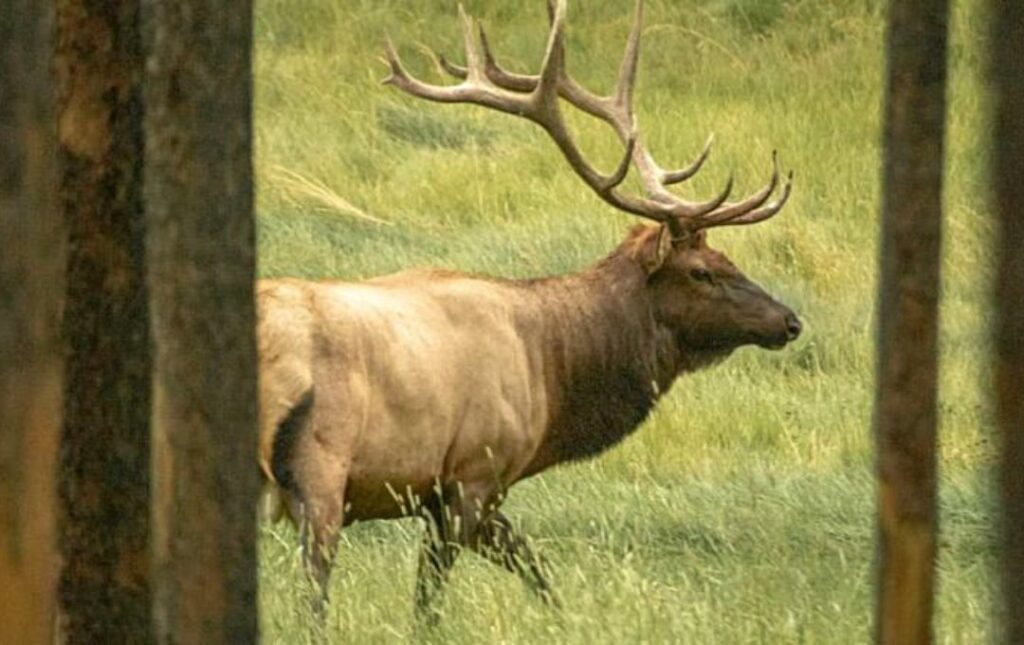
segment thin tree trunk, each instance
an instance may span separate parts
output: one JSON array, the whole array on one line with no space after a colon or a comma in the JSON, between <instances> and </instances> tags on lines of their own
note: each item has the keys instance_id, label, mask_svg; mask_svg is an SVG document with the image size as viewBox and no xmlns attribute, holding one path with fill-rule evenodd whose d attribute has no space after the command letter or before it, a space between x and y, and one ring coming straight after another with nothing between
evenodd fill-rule
<instances>
[{"instance_id":1,"label":"thin tree trunk","mask_svg":"<svg viewBox=\"0 0 1024 645\"><path fill-rule=\"evenodd\" d=\"M996 210L998 215L997 240L998 273L996 295L999 312L995 340L995 405L1002 438L1001 492L1003 509L1002 528L1002 572L1006 622L1003 641L1012 644L1024 643L1024 4L1018 1L999 0L992 3L994 26L993 32L992 73L995 89L994 169Z\"/></svg>"},{"instance_id":2,"label":"thin tree trunk","mask_svg":"<svg viewBox=\"0 0 1024 645\"><path fill-rule=\"evenodd\" d=\"M58 321L62 297L64 246L60 214L56 199L56 138L53 123L53 82L50 70L52 44L52 6L36 0L3 0L0 7L0 241L0 496L0 640L28 645L52 643L55 580L57 570L55 528L56 454L60 430L61 358Z\"/></svg>"},{"instance_id":3,"label":"thin tree trunk","mask_svg":"<svg viewBox=\"0 0 1024 645\"><path fill-rule=\"evenodd\" d=\"M141 51L137 0L57 0L58 127L61 161L61 197L69 238L64 334L69 346L65 376L64 428L60 468L60 541L63 566L60 577L61 629L66 642L146 642L150 633L149 552L149 463L150 371L147 302L143 271Z\"/></svg>"},{"instance_id":4,"label":"thin tree trunk","mask_svg":"<svg viewBox=\"0 0 1024 645\"><path fill-rule=\"evenodd\" d=\"M147 158L147 255L156 358L154 380L154 500L153 515L157 638L163 642L245 643L257 640L256 503L258 493L256 353L254 291L255 265L251 154L251 3L247 1L180 0L145 4L144 33L147 40L146 124Z\"/></svg>"},{"instance_id":5,"label":"thin tree trunk","mask_svg":"<svg viewBox=\"0 0 1024 645\"><path fill-rule=\"evenodd\" d=\"M947 21L948 0L895 0L890 6L888 42L888 75L885 110L884 163L875 429L877 447L879 534L876 639L880 643L907 645L931 642L937 524L936 511L936 418L938 313L941 239L941 197L944 138Z\"/></svg>"}]
</instances>

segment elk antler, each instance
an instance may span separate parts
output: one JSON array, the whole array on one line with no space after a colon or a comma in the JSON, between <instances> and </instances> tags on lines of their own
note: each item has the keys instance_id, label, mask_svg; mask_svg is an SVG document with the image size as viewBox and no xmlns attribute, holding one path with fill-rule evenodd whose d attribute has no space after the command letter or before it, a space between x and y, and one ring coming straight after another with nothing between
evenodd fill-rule
<instances>
[{"instance_id":1,"label":"elk antler","mask_svg":"<svg viewBox=\"0 0 1024 645\"><path fill-rule=\"evenodd\" d=\"M466 52L466 67L455 65L439 54L438 61L444 70L463 82L453 86L435 86L418 80L406 72L391 42L387 43L387 59L391 72L385 81L414 96L434 101L452 103L473 103L529 119L544 128L559 147L572 168L597 195L616 208L668 225L675 238L715 226L749 224L762 221L776 214L789 198L792 177L790 173L779 197L771 203L765 204L779 183L777 153L772 154L773 171L769 182L760 190L738 202L726 202L732 187L731 177L721 193L706 202L690 202L669 191L666 186L684 181L699 171L709 153L713 137L709 138L698 158L687 167L672 172L660 168L642 142L637 129L632 103L640 44L643 0L637 0L634 21L620 67L615 91L610 96L597 96L579 84L565 72L564 32L566 2L548 0L550 31L540 74L535 76L509 73L497 64L482 26L478 26L479 42L474 36L473 22L459 5L459 12ZM587 162L569 134L560 110L559 97L581 110L609 124L625 146L625 153L614 172L605 176ZM645 196L624 194L617 190L633 162L646 192Z\"/></svg>"}]
</instances>

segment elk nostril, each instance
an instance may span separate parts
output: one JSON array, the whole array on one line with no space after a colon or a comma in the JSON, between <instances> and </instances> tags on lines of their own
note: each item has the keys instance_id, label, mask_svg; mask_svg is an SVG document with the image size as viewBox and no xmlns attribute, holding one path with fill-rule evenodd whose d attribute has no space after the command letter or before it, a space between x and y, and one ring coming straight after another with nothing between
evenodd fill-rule
<instances>
[{"instance_id":1,"label":"elk nostril","mask_svg":"<svg viewBox=\"0 0 1024 645\"><path fill-rule=\"evenodd\" d=\"M789 338L789 340L795 340L800 334L802 330L802 325L798 318L793 314L789 314L786 319L787 330Z\"/></svg>"}]
</instances>

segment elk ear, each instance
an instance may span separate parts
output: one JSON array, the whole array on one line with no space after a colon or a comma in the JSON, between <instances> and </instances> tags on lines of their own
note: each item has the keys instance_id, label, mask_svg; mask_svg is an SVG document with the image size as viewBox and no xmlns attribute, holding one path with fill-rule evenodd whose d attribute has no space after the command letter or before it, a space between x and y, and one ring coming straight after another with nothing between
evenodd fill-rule
<instances>
[{"instance_id":1,"label":"elk ear","mask_svg":"<svg viewBox=\"0 0 1024 645\"><path fill-rule=\"evenodd\" d=\"M672 236L667 226L662 225L654 229L651 234L642 237L635 256L648 275L652 274L659 270L672 251Z\"/></svg>"}]
</instances>

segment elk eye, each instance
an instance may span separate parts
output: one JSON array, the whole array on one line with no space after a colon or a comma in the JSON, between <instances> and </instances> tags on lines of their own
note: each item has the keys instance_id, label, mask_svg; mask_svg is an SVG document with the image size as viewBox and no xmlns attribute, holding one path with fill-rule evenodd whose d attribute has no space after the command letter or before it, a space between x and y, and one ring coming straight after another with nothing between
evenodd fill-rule
<instances>
[{"instance_id":1,"label":"elk eye","mask_svg":"<svg viewBox=\"0 0 1024 645\"><path fill-rule=\"evenodd\" d=\"M699 281L711 283L712 277L711 273L707 270L703 268L698 267L691 270L690 274L693 279Z\"/></svg>"}]
</instances>

